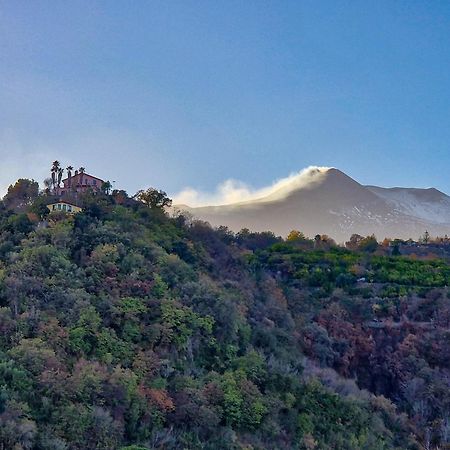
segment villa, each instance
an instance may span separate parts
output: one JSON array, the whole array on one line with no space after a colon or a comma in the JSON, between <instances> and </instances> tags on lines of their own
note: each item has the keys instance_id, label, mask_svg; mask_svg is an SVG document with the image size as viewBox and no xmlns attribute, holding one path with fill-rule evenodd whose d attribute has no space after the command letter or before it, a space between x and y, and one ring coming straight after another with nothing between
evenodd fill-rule
<instances>
[{"instance_id":1,"label":"villa","mask_svg":"<svg viewBox=\"0 0 450 450\"><path fill-rule=\"evenodd\" d=\"M63 196L68 194L77 193L83 193L91 189L94 192L100 192L105 181L99 178L83 172L75 171L75 174L66 178L62 180L63 187L59 187L59 186L55 188L55 194L59 196Z\"/></svg>"}]
</instances>

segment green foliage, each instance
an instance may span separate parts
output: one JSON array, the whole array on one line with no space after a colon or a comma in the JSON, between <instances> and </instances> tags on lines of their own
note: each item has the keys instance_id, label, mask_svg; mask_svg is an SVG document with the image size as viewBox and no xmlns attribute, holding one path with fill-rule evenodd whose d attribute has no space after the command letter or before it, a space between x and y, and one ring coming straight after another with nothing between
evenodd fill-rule
<instances>
[{"instance_id":1,"label":"green foliage","mask_svg":"<svg viewBox=\"0 0 450 450\"><path fill-rule=\"evenodd\" d=\"M144 447L137 445L130 445L132 446L121 447L121 449L119 450L148 450L148 447Z\"/></svg>"},{"instance_id":2,"label":"green foliage","mask_svg":"<svg viewBox=\"0 0 450 450\"><path fill-rule=\"evenodd\" d=\"M13 215L8 218L5 225L5 230L9 231L15 234L26 234L30 233L33 229L33 225L32 223L26 214L16 214L18 215Z\"/></svg>"},{"instance_id":3,"label":"green foliage","mask_svg":"<svg viewBox=\"0 0 450 450\"><path fill-rule=\"evenodd\" d=\"M44 217L41 197L15 211L0 209L0 447L15 449L81 449L135 450L155 448L242 449L246 448L339 449L415 449L415 437L428 427L435 443L440 446L448 396L443 373L449 369L448 322L450 307L445 285L450 281L450 270L446 261L422 261L373 255L370 248L351 251L339 248L325 235L309 241L298 233L286 242L269 232L257 233L245 229L236 234L223 227L215 230L207 224L165 215L163 210L168 201L164 193L154 190L148 198L130 199L122 192L86 194L84 211L74 217L62 217L46 226L36 226L36 216ZM397 408L379 393L396 401Z\"/></svg>"},{"instance_id":4,"label":"green foliage","mask_svg":"<svg viewBox=\"0 0 450 450\"><path fill-rule=\"evenodd\" d=\"M33 180L25 179L20 179L13 185L9 185L7 193L3 199L4 204L9 208L22 210L24 208L31 205L34 200L38 197L39 193L39 186L37 182Z\"/></svg>"},{"instance_id":5,"label":"green foliage","mask_svg":"<svg viewBox=\"0 0 450 450\"><path fill-rule=\"evenodd\" d=\"M296 230L292 230L288 235L286 239L287 242L291 242L306 241L306 238L304 234L300 231Z\"/></svg>"},{"instance_id":6,"label":"green foliage","mask_svg":"<svg viewBox=\"0 0 450 450\"><path fill-rule=\"evenodd\" d=\"M223 411L224 421L227 425L247 429L253 429L258 427L267 411L263 398L257 387L250 381L246 378L244 373L239 370L234 372L225 372L220 381L220 387L223 393L221 405Z\"/></svg>"},{"instance_id":7,"label":"green foliage","mask_svg":"<svg viewBox=\"0 0 450 450\"><path fill-rule=\"evenodd\" d=\"M166 196L168 195L164 191L153 188L149 188L146 190L141 190L136 193L135 198L143 203L150 208L160 209L172 205L172 200Z\"/></svg>"},{"instance_id":8,"label":"green foliage","mask_svg":"<svg viewBox=\"0 0 450 450\"><path fill-rule=\"evenodd\" d=\"M372 253L376 251L378 247L378 243L376 237L373 235L367 237L360 240L358 244L358 250L365 252Z\"/></svg>"},{"instance_id":9,"label":"green foliage","mask_svg":"<svg viewBox=\"0 0 450 450\"><path fill-rule=\"evenodd\" d=\"M208 335L211 335L214 323L214 319L210 316L202 317L195 313L189 308L183 306L172 301L163 301L161 304L161 318L164 325L164 336L165 342L170 343L172 342L181 347L186 345L190 337L195 333L199 333L203 332Z\"/></svg>"}]
</instances>

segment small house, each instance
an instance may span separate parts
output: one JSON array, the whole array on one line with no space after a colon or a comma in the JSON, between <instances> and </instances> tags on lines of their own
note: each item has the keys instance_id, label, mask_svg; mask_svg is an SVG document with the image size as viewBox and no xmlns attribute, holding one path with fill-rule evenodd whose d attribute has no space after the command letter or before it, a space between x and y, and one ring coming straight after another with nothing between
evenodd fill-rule
<instances>
[{"instance_id":1,"label":"small house","mask_svg":"<svg viewBox=\"0 0 450 450\"><path fill-rule=\"evenodd\" d=\"M55 212L64 212L68 214L74 214L82 211L82 208L78 206L68 202L64 201L61 200L47 205L47 207L50 211L50 213Z\"/></svg>"}]
</instances>

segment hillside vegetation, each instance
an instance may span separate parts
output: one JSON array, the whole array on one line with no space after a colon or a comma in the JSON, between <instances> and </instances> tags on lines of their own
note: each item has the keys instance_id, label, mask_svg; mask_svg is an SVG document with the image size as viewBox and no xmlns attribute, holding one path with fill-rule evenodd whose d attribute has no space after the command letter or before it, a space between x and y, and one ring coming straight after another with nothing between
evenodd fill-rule
<instances>
[{"instance_id":1,"label":"hillside vegetation","mask_svg":"<svg viewBox=\"0 0 450 450\"><path fill-rule=\"evenodd\" d=\"M449 265L442 260L418 261L329 247L320 249L299 240L283 241L270 233L231 232L225 228L213 229L207 224L180 217L169 218L161 208L129 200L123 195L85 195L83 212L72 216L53 214L43 221L42 198L16 212L4 205L0 211L0 449L108 449L399 449L440 448L450 441L450 332Z\"/></svg>"}]
</instances>

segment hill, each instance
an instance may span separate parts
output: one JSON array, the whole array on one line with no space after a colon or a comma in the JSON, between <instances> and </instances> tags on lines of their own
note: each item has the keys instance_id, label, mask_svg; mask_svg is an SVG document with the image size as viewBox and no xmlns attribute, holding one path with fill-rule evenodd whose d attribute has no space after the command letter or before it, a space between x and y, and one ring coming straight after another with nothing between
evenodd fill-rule
<instances>
[{"instance_id":1,"label":"hill","mask_svg":"<svg viewBox=\"0 0 450 450\"><path fill-rule=\"evenodd\" d=\"M284 242L270 233L232 232L225 228L214 230L205 223L167 216L162 209L123 199L123 195L85 195L82 212L72 216L54 212L43 222L33 213L0 209L0 444L6 449L249 449L401 449L436 448L449 443L448 418L450 404L448 343L450 266L443 260L420 261L347 250L325 243L316 243L300 238ZM33 203L28 210L40 210Z\"/></svg>"},{"instance_id":2,"label":"hill","mask_svg":"<svg viewBox=\"0 0 450 450\"><path fill-rule=\"evenodd\" d=\"M406 239L419 237L426 229L435 236L449 234L450 226L450 197L434 189L416 189L400 188L388 189L371 186L363 186L339 170L332 169L312 169L302 174L278 191L259 199L239 203L215 206L191 207L179 204L176 208L187 211L199 219L207 221L216 226L225 225L237 232L243 228L248 228L254 231L272 230L276 234L286 237L291 229L299 229L309 236L316 234L327 234L342 243L352 234L374 234L380 238L393 237Z\"/></svg>"}]
</instances>

